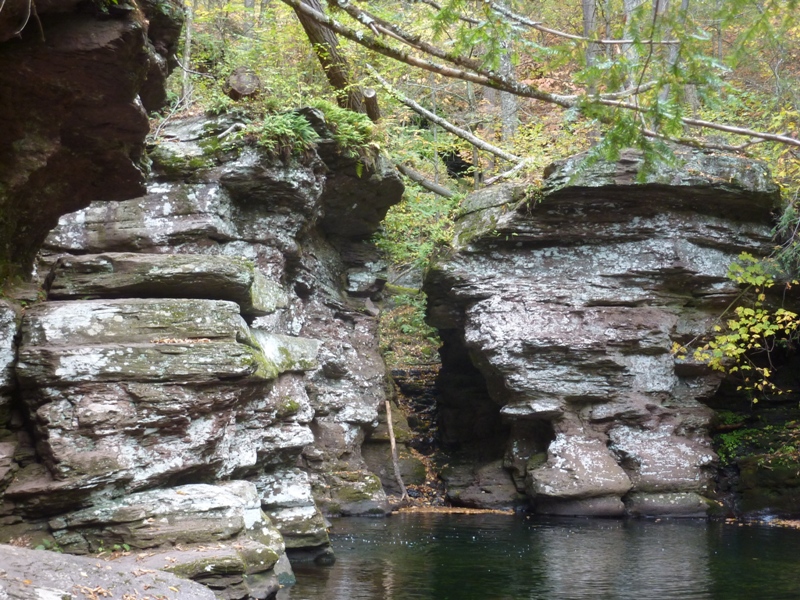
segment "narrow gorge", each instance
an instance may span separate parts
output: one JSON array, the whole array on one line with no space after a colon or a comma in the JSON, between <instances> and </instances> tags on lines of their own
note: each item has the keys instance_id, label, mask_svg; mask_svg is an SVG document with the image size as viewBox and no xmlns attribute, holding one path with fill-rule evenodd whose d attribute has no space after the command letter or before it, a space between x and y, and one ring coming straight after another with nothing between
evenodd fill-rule
<instances>
[{"instance_id":1,"label":"narrow gorge","mask_svg":"<svg viewBox=\"0 0 800 600\"><path fill-rule=\"evenodd\" d=\"M346 516L388 517L397 491L385 407L391 405L397 433L409 427L396 401L397 387L412 387L413 372L395 383L378 349L378 315L387 302L388 263L372 239L390 207L401 202L405 185L389 159L374 148L359 155L340 147L319 109L296 108L320 138L314 150L285 160L238 136L244 121L235 115L173 117L147 146L148 112L165 105L164 82L173 64L183 9L171 3L121 5L105 12L66 0L37 6L43 38L29 28L15 34L13 2L0 16L0 127L9 132L0 145L0 481L0 597L27 598L31 589L68 594L80 586L172 598L268 599L295 581L291 562L333 562L328 518ZM448 503L460 507L525 511L550 516L635 517L722 517L766 511L794 514L800 501L800 480L788 473L768 496L752 471L725 473L712 440L725 401L742 402L720 372L671 350L707 334L741 292L726 274L739 254L769 255L779 190L763 164L728 154L678 149L675 164L645 171L641 154L625 150L617 161L585 162L582 155L549 166L542 188L502 182L473 192L461 203L451 244L439 246L424 278L428 320L443 340L434 414L438 433L429 450ZM411 452L400 435L405 483L426 483L424 458ZM783 378L797 380L796 358L787 356ZM780 300L797 307L800 301L792 288ZM36 546L62 551L43 559ZM794 395L775 404L797 404Z\"/></svg>"}]
</instances>

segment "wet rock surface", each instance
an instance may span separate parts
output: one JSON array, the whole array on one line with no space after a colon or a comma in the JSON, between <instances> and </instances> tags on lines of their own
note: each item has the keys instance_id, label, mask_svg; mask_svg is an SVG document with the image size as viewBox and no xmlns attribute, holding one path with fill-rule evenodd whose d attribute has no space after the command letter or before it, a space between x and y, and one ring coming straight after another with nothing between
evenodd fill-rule
<instances>
[{"instance_id":1,"label":"wet rock surface","mask_svg":"<svg viewBox=\"0 0 800 600\"><path fill-rule=\"evenodd\" d=\"M704 331L739 291L726 277L728 264L743 250L758 255L770 251L770 211L777 200L777 190L762 166L740 158L680 151L681 168L656 170L640 181L641 158L629 151L616 163L600 163L581 169L578 158L553 166L540 197L526 197L524 188L502 185L477 192L465 200L452 249L442 250L426 278L430 323L439 328L445 344L442 353L440 429L443 441L455 452L470 453L487 467L495 463L496 478L504 477L528 497L538 513L609 516L622 514L692 516L706 513L717 460L707 432L712 412L704 403L718 388L720 377L699 365L677 362L670 352L673 342L683 343Z\"/></svg>"}]
</instances>

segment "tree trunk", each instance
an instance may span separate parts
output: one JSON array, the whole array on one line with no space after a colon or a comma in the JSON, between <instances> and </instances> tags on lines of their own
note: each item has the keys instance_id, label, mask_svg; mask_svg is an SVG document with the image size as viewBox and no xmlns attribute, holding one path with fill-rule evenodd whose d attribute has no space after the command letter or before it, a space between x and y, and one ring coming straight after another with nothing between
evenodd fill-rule
<instances>
[{"instance_id":1,"label":"tree trunk","mask_svg":"<svg viewBox=\"0 0 800 600\"><path fill-rule=\"evenodd\" d=\"M518 100L516 96L507 92L500 91L500 99L502 130L502 138L504 142L510 142L515 135L518 124ZM513 66L509 49L501 57L500 70L502 75L510 79L514 79ZM504 47L508 48L508 44L504 43Z\"/></svg>"},{"instance_id":2,"label":"tree trunk","mask_svg":"<svg viewBox=\"0 0 800 600\"><path fill-rule=\"evenodd\" d=\"M629 39L633 38L633 34L631 24L632 15L635 10L644 3L645 0L623 0L623 7L625 24L624 31L624 38ZM632 44L624 44L621 49L626 56L630 65L635 65L638 58L638 53Z\"/></svg>"},{"instance_id":3,"label":"tree trunk","mask_svg":"<svg viewBox=\"0 0 800 600\"><path fill-rule=\"evenodd\" d=\"M373 123L377 123L381 117L380 108L378 102L377 92L372 88L367 88L362 91L365 110L367 115Z\"/></svg>"},{"instance_id":4,"label":"tree trunk","mask_svg":"<svg viewBox=\"0 0 800 600\"><path fill-rule=\"evenodd\" d=\"M184 31L185 35L184 42L183 62L182 85L182 102L184 106L190 106L192 99L192 84L189 71L190 67L193 18L193 8L191 2L187 2L186 5Z\"/></svg>"},{"instance_id":5,"label":"tree trunk","mask_svg":"<svg viewBox=\"0 0 800 600\"><path fill-rule=\"evenodd\" d=\"M669 68L673 68L678 62L680 54L680 45L672 45L669 49L668 59L667 63ZM688 15L689 5L689 0L682 0L680 8L680 20L682 24L685 23ZM669 97L670 88L667 84L659 95L660 100L663 101ZM673 34L670 32L665 32L664 36L665 38Z\"/></svg>"},{"instance_id":6,"label":"tree trunk","mask_svg":"<svg viewBox=\"0 0 800 600\"><path fill-rule=\"evenodd\" d=\"M339 105L355 112L364 112L363 98L359 89L351 85L349 67L345 58L340 52L337 38L335 33L303 13L295 9L298 19L303 27L327 78L331 86L336 90ZM320 13L324 12L319 0L301 0L304 4Z\"/></svg>"},{"instance_id":7,"label":"tree trunk","mask_svg":"<svg viewBox=\"0 0 800 600\"><path fill-rule=\"evenodd\" d=\"M584 37L592 39L597 38L597 9L596 0L581 0L582 11L583 31ZM598 58L603 51L602 45L589 42L586 47L585 61L586 67L591 67L597 63ZM594 94L596 90L596 86L591 82L588 90L590 94Z\"/></svg>"}]
</instances>

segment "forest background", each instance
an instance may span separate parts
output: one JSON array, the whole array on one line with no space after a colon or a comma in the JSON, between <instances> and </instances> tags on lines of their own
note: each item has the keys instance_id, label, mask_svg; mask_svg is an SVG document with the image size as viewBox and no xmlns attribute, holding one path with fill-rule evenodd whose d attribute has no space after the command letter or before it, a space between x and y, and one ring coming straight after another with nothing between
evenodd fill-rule
<instances>
[{"instance_id":1,"label":"forest background","mask_svg":"<svg viewBox=\"0 0 800 600\"><path fill-rule=\"evenodd\" d=\"M615 157L621 148L640 147L647 163L672 159L669 142L747 155L767 162L783 190L783 207L777 220L775 253L767 263L747 264L732 274L759 296L762 287L796 279L800 260L800 3L796 0L511 0L450 0L330 1L325 7L316 0L188 0L185 32L177 70L171 80L171 106L153 120L154 139L165 120L191 112L236 113L249 124L236 135L248 137L283 160L296 160L316 142L316 134L292 108L311 104L324 112L341 146L368 160L371 152L385 152L408 179L404 202L391 209L375 241L392 263L387 297L391 299L382 318L383 350L392 367L435 361L436 334L423 323L424 298L413 284L437 244L446 243L461 198L472 189L504 179L525 181L535 191L547 163L587 150L589 160ZM731 344L703 349L722 358L745 352L741 339ZM779 334L790 337L797 334L797 321L784 315ZM749 317L736 326L762 326ZM754 382L765 386L769 373ZM775 312L765 318L776 325Z\"/></svg>"}]
</instances>

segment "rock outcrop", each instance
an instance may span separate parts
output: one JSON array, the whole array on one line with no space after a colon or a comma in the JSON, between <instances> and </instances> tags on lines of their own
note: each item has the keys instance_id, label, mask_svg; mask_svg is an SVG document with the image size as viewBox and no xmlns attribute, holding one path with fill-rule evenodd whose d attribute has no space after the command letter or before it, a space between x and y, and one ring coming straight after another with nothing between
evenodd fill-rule
<instances>
[{"instance_id":1,"label":"rock outcrop","mask_svg":"<svg viewBox=\"0 0 800 600\"><path fill-rule=\"evenodd\" d=\"M38 249L61 215L86 206L92 201L130 198L144 193L144 142L149 130L147 112L160 108L166 99L164 83L171 67L183 18L182 3L172 0L115 3L90 3L73 0L52 0L34 5L26 0L8 0L0 13L0 161L0 280L9 275L28 276Z\"/></svg>"},{"instance_id":2,"label":"rock outcrop","mask_svg":"<svg viewBox=\"0 0 800 600\"><path fill-rule=\"evenodd\" d=\"M214 592L198 583L187 581L172 574L145 567L136 567L126 564L39 550L0 545L0 598L11 600L49 599L72 600L96 597L127 598L168 598L172 600L215 600Z\"/></svg>"},{"instance_id":3,"label":"rock outcrop","mask_svg":"<svg viewBox=\"0 0 800 600\"><path fill-rule=\"evenodd\" d=\"M541 193L528 197L525 188L503 185L476 192L464 203L452 248L442 250L427 275L428 318L445 340L442 351L440 433L454 453L453 466L465 457L469 468L454 471L451 497L465 504L484 506L519 503L522 492L539 513L577 515L646 515L701 516L707 514L716 459L707 432L711 410L701 402L714 394L721 377L701 365L677 360L670 352L673 342L683 343L705 332L739 291L726 277L728 264L743 250L759 256L770 249L770 214L779 194L763 166L737 157L682 151L676 155L682 167L641 174L642 158L628 151L617 162L581 167L579 157L554 166Z\"/></svg>"},{"instance_id":4,"label":"rock outcrop","mask_svg":"<svg viewBox=\"0 0 800 600\"><path fill-rule=\"evenodd\" d=\"M404 189L396 173L375 156L364 171L326 145L321 153L287 165L240 143L220 145L218 134L230 130L231 121L193 118L165 128L166 142L153 152L155 177L144 196L129 201L97 203L64 217L48 238L39 265L46 301L30 305L22 315L9 307L0 314L11 338L0 338L0 391L9 435L0 439L0 491L4 499L0 532L6 539L38 530L67 552L92 553L113 547L147 552L146 568L166 569L210 586L222 598L268 598L292 572L280 567L285 549L311 558L331 554L323 513L385 515L389 507L379 479L367 469L359 451L366 434L375 428L387 392L385 367L377 351L376 322L365 303L385 282L377 252L367 241L390 205L399 201ZM13 333L19 329L15 364Z\"/></svg>"}]
</instances>

